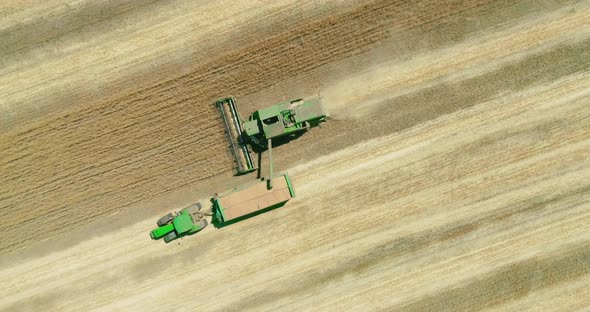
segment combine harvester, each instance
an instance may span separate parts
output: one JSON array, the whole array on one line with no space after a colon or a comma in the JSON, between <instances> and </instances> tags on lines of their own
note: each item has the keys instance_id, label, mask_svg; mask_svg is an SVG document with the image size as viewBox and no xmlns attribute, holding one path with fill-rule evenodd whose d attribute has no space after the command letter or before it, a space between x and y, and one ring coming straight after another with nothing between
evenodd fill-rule
<instances>
[{"instance_id":1,"label":"combine harvester","mask_svg":"<svg viewBox=\"0 0 590 312\"><path fill-rule=\"evenodd\" d=\"M298 136L308 129L318 125L326 120L327 113L319 98L305 101L301 99L280 103L270 107L259 110L251 114L247 121L243 121L239 114L234 97L227 97L216 102L225 124L233 155L237 165L237 174L244 174L256 170L250 150L261 152L268 149L269 159L269 178L259 180L253 183L242 186L222 195L215 195L211 200L212 206L204 211L200 203L194 204L178 212L171 212L161 218L157 221L158 228L151 231L150 235L152 239L159 239L163 237L166 243L182 236L197 233L208 225L207 217L212 216L212 222L217 227L222 227L285 205L289 200L295 196L295 191L287 173L273 177L272 146L272 139Z\"/></svg>"},{"instance_id":2,"label":"combine harvester","mask_svg":"<svg viewBox=\"0 0 590 312\"><path fill-rule=\"evenodd\" d=\"M256 111L249 116L248 120L244 121L239 114L234 97L228 97L215 102L222 116L230 143L232 153L237 163L237 174L244 174L256 170L250 150L261 152L268 149L271 154L271 139L296 137L302 134L307 130L327 120L327 112L319 97L305 100L299 99L284 102Z\"/></svg>"}]
</instances>

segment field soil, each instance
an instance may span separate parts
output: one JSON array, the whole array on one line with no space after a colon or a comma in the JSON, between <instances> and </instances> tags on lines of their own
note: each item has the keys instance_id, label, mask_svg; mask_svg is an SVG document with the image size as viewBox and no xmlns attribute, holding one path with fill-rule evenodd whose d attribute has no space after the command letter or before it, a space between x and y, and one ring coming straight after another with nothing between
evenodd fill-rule
<instances>
[{"instance_id":1,"label":"field soil","mask_svg":"<svg viewBox=\"0 0 590 312\"><path fill-rule=\"evenodd\" d=\"M258 310L330 310L459 311L494 310L574 311L590 308L590 1L293 1L143 1L25 1L0 3L0 264L0 310L10 311L129 310ZM289 172L298 195L284 207L220 229L211 228L168 244L148 238L159 216L256 179L256 174L232 177L233 164L219 113L212 102L230 94L236 96L242 114L294 97L321 96L331 115L329 122L272 151L276 170ZM268 175L266 154L262 154L261 175Z\"/></svg>"}]
</instances>

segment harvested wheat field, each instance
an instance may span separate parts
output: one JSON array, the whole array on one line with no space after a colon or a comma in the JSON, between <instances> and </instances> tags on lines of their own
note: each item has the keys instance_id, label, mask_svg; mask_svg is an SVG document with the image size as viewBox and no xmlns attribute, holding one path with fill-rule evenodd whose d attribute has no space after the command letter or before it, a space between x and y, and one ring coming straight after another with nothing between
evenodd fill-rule
<instances>
[{"instance_id":1,"label":"harvested wheat field","mask_svg":"<svg viewBox=\"0 0 590 312\"><path fill-rule=\"evenodd\" d=\"M23 0L0 3L0 211L2 238L0 242L0 311L126 311L291 311L472 311L485 310L584 311L590 308L590 1L433 1L206 1L99 1ZM229 93L237 97L242 115L290 98L321 95L332 119L302 136L273 150L276 170L289 172L297 194L286 206L223 228L208 227L200 233L169 243L150 240L148 233L160 216L257 178L254 174L232 177L233 164L221 119L213 103Z\"/></svg>"}]
</instances>

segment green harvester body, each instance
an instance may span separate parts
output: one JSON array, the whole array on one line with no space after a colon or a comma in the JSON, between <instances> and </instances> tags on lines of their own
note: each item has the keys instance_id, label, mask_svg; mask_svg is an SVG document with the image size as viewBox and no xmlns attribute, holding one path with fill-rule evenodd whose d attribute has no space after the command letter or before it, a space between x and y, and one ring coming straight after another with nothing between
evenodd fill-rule
<instances>
[{"instance_id":1,"label":"green harvester body","mask_svg":"<svg viewBox=\"0 0 590 312\"><path fill-rule=\"evenodd\" d=\"M328 116L327 111L320 98L299 99L283 102L255 111L244 122L239 113L235 98L227 97L217 101L216 105L220 111L225 124L232 151L237 164L237 174L242 174L254 171L256 169L250 153L250 149L261 151L268 149L268 140L272 139L292 137L296 136L326 120Z\"/></svg>"}]
</instances>

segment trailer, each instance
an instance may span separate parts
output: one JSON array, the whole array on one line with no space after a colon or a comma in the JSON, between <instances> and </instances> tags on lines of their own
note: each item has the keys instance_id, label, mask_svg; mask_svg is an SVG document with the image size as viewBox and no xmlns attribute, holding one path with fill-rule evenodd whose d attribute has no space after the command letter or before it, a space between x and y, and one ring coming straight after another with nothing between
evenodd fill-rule
<instances>
[{"instance_id":1,"label":"trailer","mask_svg":"<svg viewBox=\"0 0 590 312\"><path fill-rule=\"evenodd\" d=\"M236 189L222 195L217 195L212 198L213 210L213 222L218 226L223 226L237 222L284 205L292 198L295 197L295 191L288 174L283 174L273 179L272 184L272 188L269 188L269 181L259 181Z\"/></svg>"}]
</instances>

